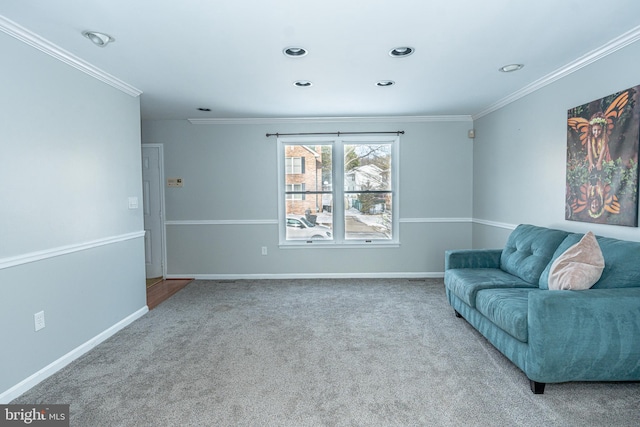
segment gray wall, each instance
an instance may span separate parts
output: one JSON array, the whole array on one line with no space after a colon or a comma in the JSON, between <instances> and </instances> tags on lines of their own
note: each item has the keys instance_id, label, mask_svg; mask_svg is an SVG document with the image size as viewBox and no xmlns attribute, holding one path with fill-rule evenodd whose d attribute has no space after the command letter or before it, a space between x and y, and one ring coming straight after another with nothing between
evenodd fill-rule
<instances>
[{"instance_id":1,"label":"gray wall","mask_svg":"<svg viewBox=\"0 0 640 427\"><path fill-rule=\"evenodd\" d=\"M167 272L170 277L281 277L412 276L441 275L443 270L443 253L446 248L471 246L472 188L472 142L466 137L471 121L460 119L445 121L371 123L366 122L249 124L192 124L187 121L144 121L142 128L143 142L164 144L165 178L183 178L183 188L165 188L167 247ZM400 143L400 248L311 248L278 248L276 138L264 136L268 132L404 131ZM268 247L268 256L261 256L262 246Z\"/></svg>"},{"instance_id":2,"label":"gray wall","mask_svg":"<svg viewBox=\"0 0 640 427\"><path fill-rule=\"evenodd\" d=\"M510 230L505 227L528 223L580 232L592 231L599 235L640 241L640 228L593 224L565 220L565 180L567 133L567 110L614 93L640 84L640 76L637 69L640 56L640 42L636 42L502 108L475 121L476 136L474 144L473 213L475 220L473 233L474 247L499 247L503 245Z\"/></svg>"},{"instance_id":3,"label":"gray wall","mask_svg":"<svg viewBox=\"0 0 640 427\"><path fill-rule=\"evenodd\" d=\"M133 196L142 201L139 99L124 93L42 52L0 32L1 67L0 136L0 261L0 328L3 342L0 354L0 396L10 397L9 391L32 375L57 361L131 315L146 308L142 209L128 210L128 198ZM45 311L46 328L34 332L34 312Z\"/></svg>"},{"instance_id":4,"label":"gray wall","mask_svg":"<svg viewBox=\"0 0 640 427\"><path fill-rule=\"evenodd\" d=\"M566 111L570 108L640 83L636 70L640 43L634 43L475 122L476 138L473 143L465 136L472 123L463 120L374 122L239 124L193 125L186 121L150 121L142 124L143 142L164 144L165 177L183 177L184 188L166 188L167 270L170 276L229 277L382 276L421 276L442 274L444 249L501 246L513 227L524 222L640 241L640 229L564 221ZM142 198L141 181L139 100L0 32L2 102L0 106L0 180L0 323L4 345L0 357L0 396L5 399L16 386L146 309L142 209L127 209L128 197ZM265 137L265 132L382 131L404 129L400 150L400 246L396 248L338 249L279 249L277 236L276 139ZM34 333L33 314L45 310L46 328ZM267 246L269 256L261 256L260 247Z\"/></svg>"}]
</instances>

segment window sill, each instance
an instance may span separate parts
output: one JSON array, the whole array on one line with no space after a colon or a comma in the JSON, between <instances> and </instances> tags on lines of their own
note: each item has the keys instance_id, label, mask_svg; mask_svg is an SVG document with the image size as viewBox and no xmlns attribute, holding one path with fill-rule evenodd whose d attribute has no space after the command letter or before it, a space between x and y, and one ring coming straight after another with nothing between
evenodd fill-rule
<instances>
[{"instance_id":1,"label":"window sill","mask_svg":"<svg viewBox=\"0 0 640 427\"><path fill-rule=\"evenodd\" d=\"M303 248L316 249L365 249L382 248L386 249L391 248L399 248L401 243L397 242L351 242L347 243L343 242L333 242L311 241L310 242L305 241L295 242L279 243L279 249L299 249Z\"/></svg>"}]
</instances>

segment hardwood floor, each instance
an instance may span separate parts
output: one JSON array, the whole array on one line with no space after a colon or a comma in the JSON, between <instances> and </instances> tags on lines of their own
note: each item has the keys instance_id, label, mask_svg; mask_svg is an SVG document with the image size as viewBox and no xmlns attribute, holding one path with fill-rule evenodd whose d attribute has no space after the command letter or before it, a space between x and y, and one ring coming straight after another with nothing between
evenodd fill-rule
<instances>
[{"instance_id":1,"label":"hardwood floor","mask_svg":"<svg viewBox=\"0 0 640 427\"><path fill-rule=\"evenodd\" d=\"M163 302L182 289L194 279L170 279L160 281L148 287L147 288L147 305L150 310L156 307Z\"/></svg>"}]
</instances>

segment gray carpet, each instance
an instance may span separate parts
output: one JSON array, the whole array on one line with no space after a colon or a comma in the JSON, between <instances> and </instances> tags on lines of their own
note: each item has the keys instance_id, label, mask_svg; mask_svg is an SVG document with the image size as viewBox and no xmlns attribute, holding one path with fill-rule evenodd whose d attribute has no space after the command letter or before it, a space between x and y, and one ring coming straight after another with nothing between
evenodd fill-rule
<instances>
[{"instance_id":1,"label":"gray carpet","mask_svg":"<svg viewBox=\"0 0 640 427\"><path fill-rule=\"evenodd\" d=\"M128 327L11 403L71 403L71 426L520 426L636 426L640 421L640 383L572 383L548 385L544 395L532 395L525 375L493 348L462 319L457 319L446 301L442 280L348 280L196 281Z\"/></svg>"}]
</instances>

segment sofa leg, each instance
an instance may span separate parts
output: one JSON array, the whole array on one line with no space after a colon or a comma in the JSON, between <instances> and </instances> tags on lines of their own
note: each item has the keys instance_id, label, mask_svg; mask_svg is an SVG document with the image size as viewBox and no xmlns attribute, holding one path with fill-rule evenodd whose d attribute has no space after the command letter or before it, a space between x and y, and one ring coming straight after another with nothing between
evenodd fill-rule
<instances>
[{"instance_id":1,"label":"sofa leg","mask_svg":"<svg viewBox=\"0 0 640 427\"><path fill-rule=\"evenodd\" d=\"M454 310L455 314L456 317L458 318L462 318L462 316L458 311Z\"/></svg>"},{"instance_id":2,"label":"sofa leg","mask_svg":"<svg viewBox=\"0 0 640 427\"><path fill-rule=\"evenodd\" d=\"M547 384L530 380L530 385L531 391L535 394L542 394L544 393L545 385Z\"/></svg>"}]
</instances>

